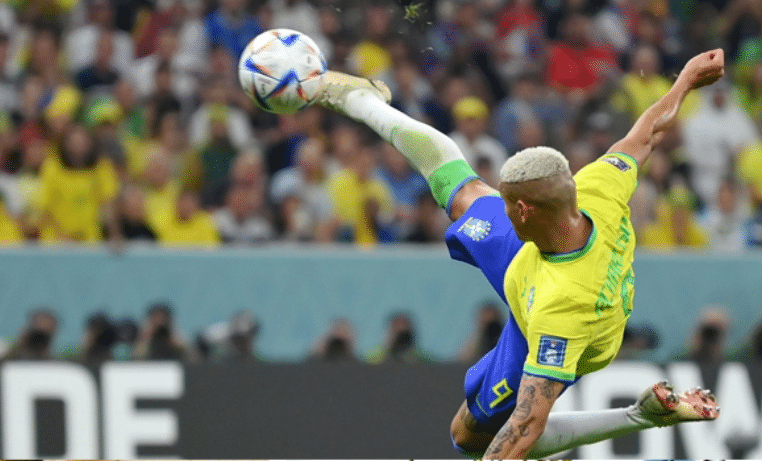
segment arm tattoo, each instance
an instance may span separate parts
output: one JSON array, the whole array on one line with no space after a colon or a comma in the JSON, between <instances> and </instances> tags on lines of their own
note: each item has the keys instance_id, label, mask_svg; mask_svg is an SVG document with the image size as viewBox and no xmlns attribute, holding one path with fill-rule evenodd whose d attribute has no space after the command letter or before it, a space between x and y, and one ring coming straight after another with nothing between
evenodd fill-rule
<instances>
[{"instance_id":1,"label":"arm tattoo","mask_svg":"<svg viewBox=\"0 0 762 461\"><path fill-rule=\"evenodd\" d=\"M543 397L550 401L556 397L554 389L554 382L549 380L544 380L540 385L540 391Z\"/></svg>"},{"instance_id":2,"label":"arm tattoo","mask_svg":"<svg viewBox=\"0 0 762 461\"><path fill-rule=\"evenodd\" d=\"M530 416L535 399L536 389L533 384L530 384L521 388L521 393L516 407L513 412L512 417L514 417L520 421L524 421Z\"/></svg>"},{"instance_id":3,"label":"arm tattoo","mask_svg":"<svg viewBox=\"0 0 762 461\"><path fill-rule=\"evenodd\" d=\"M563 387L561 384L544 378L524 375L521 382L517 404L507 423L499 430L492 443L483 457L488 458L523 457L527 454L536 440L541 434L544 428L544 422L551 407Z\"/></svg>"}]
</instances>

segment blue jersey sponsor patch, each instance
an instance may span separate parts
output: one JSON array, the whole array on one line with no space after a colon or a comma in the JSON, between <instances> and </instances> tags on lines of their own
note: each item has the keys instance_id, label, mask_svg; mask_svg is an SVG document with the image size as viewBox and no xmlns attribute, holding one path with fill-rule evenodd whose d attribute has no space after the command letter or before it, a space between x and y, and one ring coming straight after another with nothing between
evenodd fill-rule
<instances>
[{"instance_id":1,"label":"blue jersey sponsor patch","mask_svg":"<svg viewBox=\"0 0 762 461\"><path fill-rule=\"evenodd\" d=\"M631 167L627 162L619 158L615 157L608 157L601 159L601 160L611 164L623 172L628 171Z\"/></svg>"},{"instance_id":2,"label":"blue jersey sponsor patch","mask_svg":"<svg viewBox=\"0 0 762 461\"><path fill-rule=\"evenodd\" d=\"M460 232L470 237L472 240L477 241L483 240L489 233L491 229L491 223L487 221L472 217L468 218L458 230Z\"/></svg>"},{"instance_id":3,"label":"blue jersey sponsor patch","mask_svg":"<svg viewBox=\"0 0 762 461\"><path fill-rule=\"evenodd\" d=\"M537 364L557 367L563 367L567 343L567 339L545 335L541 335L537 360Z\"/></svg>"}]
</instances>

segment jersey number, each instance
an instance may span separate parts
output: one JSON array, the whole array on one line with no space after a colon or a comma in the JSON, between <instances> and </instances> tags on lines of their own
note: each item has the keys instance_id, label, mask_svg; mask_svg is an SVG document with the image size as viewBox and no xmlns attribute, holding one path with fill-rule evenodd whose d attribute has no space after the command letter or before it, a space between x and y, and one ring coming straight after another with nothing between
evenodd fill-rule
<instances>
[{"instance_id":1,"label":"jersey number","mask_svg":"<svg viewBox=\"0 0 762 461\"><path fill-rule=\"evenodd\" d=\"M493 408L511 395L513 394L513 390L507 385L507 379L502 379L502 380L492 387L492 389L496 397L489 405L490 408Z\"/></svg>"}]
</instances>

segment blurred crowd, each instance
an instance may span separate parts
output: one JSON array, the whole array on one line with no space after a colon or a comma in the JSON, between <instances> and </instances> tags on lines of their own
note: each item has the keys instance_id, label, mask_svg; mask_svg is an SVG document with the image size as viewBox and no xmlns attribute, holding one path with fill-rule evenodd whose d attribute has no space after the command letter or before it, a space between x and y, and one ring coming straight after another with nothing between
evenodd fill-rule
<instances>
[{"instance_id":1,"label":"blurred crowd","mask_svg":"<svg viewBox=\"0 0 762 461\"><path fill-rule=\"evenodd\" d=\"M6 343L0 340L0 360L72 360L93 365L114 360L175 360L190 364L205 363L270 362L274 359L261 355L259 338L262 325L255 315L246 311L236 312L227 320L205 326L189 336L176 326L172 304L160 302L149 306L142 320L129 317L116 319L105 311L96 312L86 320L79 344L62 344L57 339L59 319L55 311L43 307L29 311L27 324ZM317 338L310 350L304 350L300 360L314 362L401 363L409 364L435 362L473 364L496 345L506 321L507 307L496 301L486 300L474 308L472 325L466 339L453 356L435 356L421 347L419 340L419 326L411 313L403 310L392 312L387 317L384 335L377 346L365 351L359 351L355 324L347 318L335 318L322 334L310 333ZM729 310L723 305L708 305L701 309L684 349L668 351L668 360L692 361L703 366L717 367L728 360L762 365L762 320L737 344L729 344L732 322ZM655 361L654 352L660 345L660 335L669 333L651 325L634 323L627 326L617 360L638 360Z\"/></svg>"},{"instance_id":2,"label":"blurred crowd","mask_svg":"<svg viewBox=\"0 0 762 461\"><path fill-rule=\"evenodd\" d=\"M651 248L692 247L736 251L762 243L762 1L749 0L452 0L355 2L339 0L11 0L0 3L0 243L112 242L145 241L169 245L255 245L275 241L376 243L381 242L441 242L448 220L430 196L425 180L411 169L399 152L356 123L314 106L294 115L273 116L255 107L238 85L237 61L245 45L261 31L282 26L300 30L317 41L332 68L383 80L392 88L394 106L452 136L481 178L494 186L505 158L524 146L551 145L567 154L574 172L606 151L646 108L666 92L684 63L694 54L720 45L727 52L727 78L686 99L678 125L656 149L631 203L639 245Z\"/></svg>"}]
</instances>

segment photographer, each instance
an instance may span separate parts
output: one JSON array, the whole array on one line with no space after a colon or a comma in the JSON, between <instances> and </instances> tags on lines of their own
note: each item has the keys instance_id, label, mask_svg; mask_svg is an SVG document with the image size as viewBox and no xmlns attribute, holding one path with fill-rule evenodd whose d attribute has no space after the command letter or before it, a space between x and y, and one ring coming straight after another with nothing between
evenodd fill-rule
<instances>
[{"instance_id":1,"label":"photographer","mask_svg":"<svg viewBox=\"0 0 762 461\"><path fill-rule=\"evenodd\" d=\"M48 360L54 358L51 351L51 343L57 331L58 323L58 319L52 310L43 307L34 310L29 314L29 318L27 326L21 333L17 342L11 348L6 356L7 360Z\"/></svg>"},{"instance_id":2,"label":"photographer","mask_svg":"<svg viewBox=\"0 0 762 461\"><path fill-rule=\"evenodd\" d=\"M141 360L190 360L190 353L183 340L175 330L173 323L172 308L168 303L156 303L148 309L145 321L134 349L133 358Z\"/></svg>"}]
</instances>

